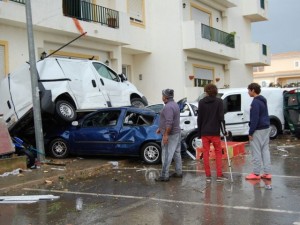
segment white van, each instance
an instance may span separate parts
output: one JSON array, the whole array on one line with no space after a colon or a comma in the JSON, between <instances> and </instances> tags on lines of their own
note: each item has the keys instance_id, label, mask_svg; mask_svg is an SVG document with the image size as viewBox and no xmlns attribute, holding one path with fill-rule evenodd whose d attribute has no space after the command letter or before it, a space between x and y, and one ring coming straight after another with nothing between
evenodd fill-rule
<instances>
[{"instance_id":1,"label":"white van","mask_svg":"<svg viewBox=\"0 0 300 225\"><path fill-rule=\"evenodd\" d=\"M41 104L41 110L44 112L57 115L65 121L72 121L76 119L76 111L93 109L107 107L115 107L132 105L138 107L147 106L147 100L143 94L137 90L135 86L129 82L123 74L118 74L101 62L92 60L83 60L59 58L47 58L37 63L38 77L38 84L40 92ZM9 127L13 125L32 109L32 95L30 73L30 68L29 64L25 64L2 80L0 86L0 111L3 115L4 119Z\"/></svg>"},{"instance_id":2,"label":"white van","mask_svg":"<svg viewBox=\"0 0 300 225\"><path fill-rule=\"evenodd\" d=\"M231 88L227 89L218 89L218 96L223 99L226 127L226 129L232 132L233 136L237 136L248 135L249 130L250 112L250 106L253 99L248 94L248 88ZM268 109L270 120L270 138L273 139L284 130L285 126L283 110L283 94L286 89L278 88L261 88L261 95L267 99Z\"/></svg>"}]
</instances>

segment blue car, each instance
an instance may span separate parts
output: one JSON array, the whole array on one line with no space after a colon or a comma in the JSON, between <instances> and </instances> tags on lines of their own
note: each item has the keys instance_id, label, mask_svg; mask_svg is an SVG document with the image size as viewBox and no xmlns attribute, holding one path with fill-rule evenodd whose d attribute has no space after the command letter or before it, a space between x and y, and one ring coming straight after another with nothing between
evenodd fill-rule
<instances>
[{"instance_id":1,"label":"blue car","mask_svg":"<svg viewBox=\"0 0 300 225\"><path fill-rule=\"evenodd\" d=\"M161 147L160 145L162 138L161 134L155 134L159 124L159 115L150 109L129 107L119 107L117 108L106 108L98 110L87 115L77 121L73 121L71 125L60 131L56 129L52 132L48 132L45 136L45 142L48 151L54 158L66 158L69 154L76 155L107 155L130 156L139 156L148 164L158 164L161 160Z\"/></svg>"}]
</instances>

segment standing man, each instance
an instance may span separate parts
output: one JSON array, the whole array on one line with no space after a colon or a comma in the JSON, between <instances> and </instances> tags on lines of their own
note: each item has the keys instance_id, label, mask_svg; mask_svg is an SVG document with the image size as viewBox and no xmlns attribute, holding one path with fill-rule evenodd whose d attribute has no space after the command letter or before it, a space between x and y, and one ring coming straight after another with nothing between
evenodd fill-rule
<instances>
[{"instance_id":1,"label":"standing man","mask_svg":"<svg viewBox=\"0 0 300 225\"><path fill-rule=\"evenodd\" d=\"M253 173L246 176L246 180L254 180L267 179L271 180L271 165L269 147L269 130L270 122L267 105L267 101L264 97L260 95L261 89L260 85L256 83L252 83L248 85L248 93L250 97L253 97L253 100L251 104L250 113L250 121L249 138L251 150L252 158L253 169ZM261 168L261 161L263 164L263 168L264 174L260 176Z\"/></svg>"},{"instance_id":2,"label":"standing man","mask_svg":"<svg viewBox=\"0 0 300 225\"><path fill-rule=\"evenodd\" d=\"M181 145L180 143L181 139L180 116L180 110L178 104L173 100L174 94L174 90L170 89L164 89L162 92L162 99L165 105L160 114L160 122L159 127L156 133L162 133L162 140L161 144L162 148L162 168L161 175L154 180L163 182L165 181L169 181L169 168L174 156L175 166L175 173L170 176L182 179L182 168L181 149Z\"/></svg>"},{"instance_id":3,"label":"standing man","mask_svg":"<svg viewBox=\"0 0 300 225\"><path fill-rule=\"evenodd\" d=\"M197 120L198 128L198 134L199 138L202 138L203 150L203 157L204 167L206 175L206 181L211 183L211 174L209 158L210 144L212 143L214 147L215 151L216 160L217 182L222 182L228 179L223 176L222 169L222 150L220 134L221 126L221 122L225 126L224 116L223 103L222 99L216 97L218 92L216 85L212 84L207 84L204 88L205 93L206 92L207 96L200 100L198 106L198 116Z\"/></svg>"}]
</instances>

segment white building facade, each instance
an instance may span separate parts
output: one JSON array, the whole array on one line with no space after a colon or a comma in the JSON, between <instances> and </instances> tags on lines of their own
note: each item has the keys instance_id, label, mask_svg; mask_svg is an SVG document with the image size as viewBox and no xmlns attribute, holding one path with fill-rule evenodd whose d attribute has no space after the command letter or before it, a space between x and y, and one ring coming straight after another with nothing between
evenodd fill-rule
<instances>
[{"instance_id":1,"label":"white building facade","mask_svg":"<svg viewBox=\"0 0 300 225\"><path fill-rule=\"evenodd\" d=\"M267 0L31 0L36 59L40 59L43 54L54 56L81 58L95 58L107 63L111 68L120 73L126 73L128 78L147 98L150 104L161 102L161 90L167 88L173 88L175 92L175 99L186 97L191 101L196 99L203 90L204 85L213 82L220 88L227 87L245 87L253 81L252 70L253 66L263 66L270 65L270 54L267 47L260 43L253 43L251 39L251 22L267 21L268 5ZM0 0L0 77L4 77L22 64L29 60L27 32L26 25L25 0ZM85 35L58 51L55 51L85 32Z\"/></svg>"}]
</instances>

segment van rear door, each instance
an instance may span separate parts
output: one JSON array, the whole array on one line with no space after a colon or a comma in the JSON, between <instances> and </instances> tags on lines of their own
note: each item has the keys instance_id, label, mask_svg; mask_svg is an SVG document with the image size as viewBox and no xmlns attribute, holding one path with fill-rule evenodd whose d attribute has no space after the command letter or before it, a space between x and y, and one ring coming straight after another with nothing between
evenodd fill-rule
<instances>
[{"instance_id":1,"label":"van rear door","mask_svg":"<svg viewBox=\"0 0 300 225\"><path fill-rule=\"evenodd\" d=\"M223 100L224 108L226 127L227 130L232 132L233 136L242 135L247 135L249 126L248 123L249 123L249 119L248 112L244 109L243 105L244 97L241 93L232 93L234 94L230 94L224 95L222 96ZM249 107L250 109L250 104Z\"/></svg>"}]
</instances>

